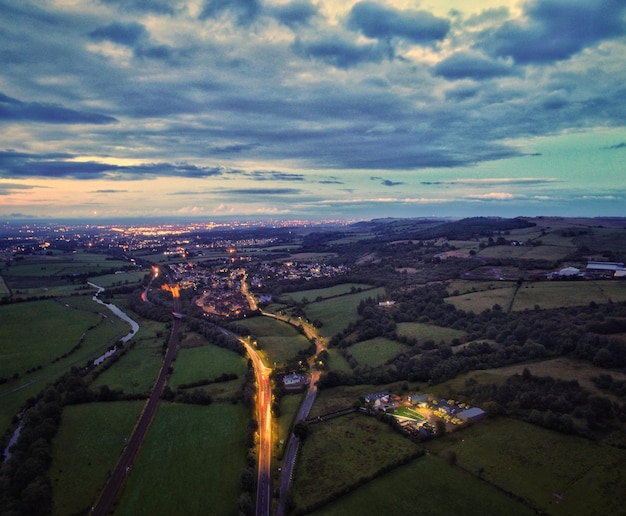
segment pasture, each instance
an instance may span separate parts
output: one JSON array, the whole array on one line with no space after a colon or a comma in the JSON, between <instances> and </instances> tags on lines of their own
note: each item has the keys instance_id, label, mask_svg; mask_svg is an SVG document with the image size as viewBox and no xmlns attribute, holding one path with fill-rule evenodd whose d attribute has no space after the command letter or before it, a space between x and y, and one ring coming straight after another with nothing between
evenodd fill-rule
<instances>
[{"instance_id":1,"label":"pasture","mask_svg":"<svg viewBox=\"0 0 626 516\"><path fill-rule=\"evenodd\" d=\"M418 343L423 343L428 340L431 340L438 344L442 342L450 346L455 338L462 341L466 338L466 333L461 330L414 322L407 322L405 323L399 323L396 330L399 335L417 339Z\"/></svg>"},{"instance_id":2,"label":"pasture","mask_svg":"<svg viewBox=\"0 0 626 516\"><path fill-rule=\"evenodd\" d=\"M335 371L351 372L352 369L345 358L340 354L337 348L329 348L327 350L329 354L329 369Z\"/></svg>"},{"instance_id":3,"label":"pasture","mask_svg":"<svg viewBox=\"0 0 626 516\"><path fill-rule=\"evenodd\" d=\"M150 272L146 270L142 271L138 270L139 271L123 272L92 277L88 278L90 282L104 288L109 288L115 286L134 284L138 284L142 282L146 274Z\"/></svg>"},{"instance_id":4,"label":"pasture","mask_svg":"<svg viewBox=\"0 0 626 516\"><path fill-rule=\"evenodd\" d=\"M125 402L93 403L68 406L64 408L60 428L53 441L52 460L50 472L56 514L74 514L85 513L96 500L107 479L109 470L113 469L125 444L125 440L130 434L144 404L142 401Z\"/></svg>"},{"instance_id":5,"label":"pasture","mask_svg":"<svg viewBox=\"0 0 626 516\"><path fill-rule=\"evenodd\" d=\"M517 293L513 302L512 309L518 311L533 309L535 305L545 309L573 306L585 306L592 302L598 303L619 302L626 300L626 282L615 280L600 280L596 281L551 281L537 282L528 284L524 283Z\"/></svg>"},{"instance_id":6,"label":"pasture","mask_svg":"<svg viewBox=\"0 0 626 516\"><path fill-rule=\"evenodd\" d=\"M26 256L22 259L3 269L3 275L17 278L22 277L55 277L97 273L109 269L118 269L129 266L129 262L125 261L112 259L106 255L82 252L64 253L49 255L40 255Z\"/></svg>"},{"instance_id":7,"label":"pasture","mask_svg":"<svg viewBox=\"0 0 626 516\"><path fill-rule=\"evenodd\" d=\"M353 413L311 426L306 442L302 448L295 468L293 482L294 500L298 508L306 508L354 485L360 478L372 476L382 469L404 459L407 455L418 450L418 446L396 432L389 426L372 417L357 413Z\"/></svg>"},{"instance_id":8,"label":"pasture","mask_svg":"<svg viewBox=\"0 0 626 516\"><path fill-rule=\"evenodd\" d=\"M474 292L468 292L459 295L446 298L445 301L454 305L457 309L475 313L479 313L485 310L490 309L496 304L500 305L504 310L507 310L513 299L517 286L511 283L506 283L507 286L500 288L494 288L489 290Z\"/></svg>"},{"instance_id":9,"label":"pasture","mask_svg":"<svg viewBox=\"0 0 626 516\"><path fill-rule=\"evenodd\" d=\"M520 497L541 512L557 515L582 514L619 514L623 507L623 499L615 494L626 492L626 478L622 473L622 465L626 459L626 450L611 447L578 437L561 434L516 420L499 418L485 421L444 438L431 441L427 446L431 452L442 454L452 451L456 453L458 466L482 478L500 489Z\"/></svg>"},{"instance_id":10,"label":"pasture","mask_svg":"<svg viewBox=\"0 0 626 516\"><path fill-rule=\"evenodd\" d=\"M237 322L251 331L252 340L258 341L258 346L266 356L269 364L281 364L296 356L298 352L307 348L310 344L306 337L298 332L296 328L289 324L269 317L260 316L247 318Z\"/></svg>"},{"instance_id":11,"label":"pasture","mask_svg":"<svg viewBox=\"0 0 626 516\"><path fill-rule=\"evenodd\" d=\"M357 309L360 302L368 297L375 298L379 295L385 295L385 288L377 288L365 291L358 293L350 294L308 304L305 309L308 319L312 321L319 320L323 322L323 326L319 330L319 334L324 337L328 338L342 330L351 322L358 320L358 316Z\"/></svg>"},{"instance_id":12,"label":"pasture","mask_svg":"<svg viewBox=\"0 0 626 516\"><path fill-rule=\"evenodd\" d=\"M53 360L68 352L75 346L80 343L83 336L102 323L100 316L93 313L74 310L51 300L12 304L0 306L0 377L10 377L15 373L24 374L27 370L39 366L46 367Z\"/></svg>"},{"instance_id":13,"label":"pasture","mask_svg":"<svg viewBox=\"0 0 626 516\"><path fill-rule=\"evenodd\" d=\"M346 283L326 288L306 290L289 293L281 295L278 301L282 303L299 303L306 299L309 302L326 299L342 295L348 294L359 289L363 291L373 288L369 285L353 283Z\"/></svg>"},{"instance_id":14,"label":"pasture","mask_svg":"<svg viewBox=\"0 0 626 516\"><path fill-rule=\"evenodd\" d=\"M247 370L247 359L233 351L209 344L208 345L186 349L181 349L174 364L174 371L171 376L168 384L173 388L181 384L189 383L205 379L210 380L215 378L224 373L232 373L237 374L242 382Z\"/></svg>"},{"instance_id":15,"label":"pasture","mask_svg":"<svg viewBox=\"0 0 626 516\"><path fill-rule=\"evenodd\" d=\"M2 297L9 296L11 292L4 281L4 280L0 275L0 298Z\"/></svg>"},{"instance_id":16,"label":"pasture","mask_svg":"<svg viewBox=\"0 0 626 516\"><path fill-rule=\"evenodd\" d=\"M410 514L418 514L422 516L439 516L443 514L461 514L469 516L499 515L518 516L529 516L536 513L532 510L481 480L457 467L450 466L444 459L429 455L414 460L366 484L315 512L315 516L342 516L348 514L358 514L362 516L370 516ZM383 492L391 495L381 496Z\"/></svg>"},{"instance_id":17,"label":"pasture","mask_svg":"<svg viewBox=\"0 0 626 516\"><path fill-rule=\"evenodd\" d=\"M120 501L115 511L116 515L194 514L237 515L237 502L241 492L240 475L246 464L245 434L249 415L247 409L241 405L215 404L208 406L184 405L163 403L160 407L129 477Z\"/></svg>"},{"instance_id":18,"label":"pasture","mask_svg":"<svg viewBox=\"0 0 626 516\"><path fill-rule=\"evenodd\" d=\"M408 348L404 345L394 341L382 337L378 337L373 339L356 343L347 350L350 355L361 365L376 366L384 363Z\"/></svg>"}]
</instances>

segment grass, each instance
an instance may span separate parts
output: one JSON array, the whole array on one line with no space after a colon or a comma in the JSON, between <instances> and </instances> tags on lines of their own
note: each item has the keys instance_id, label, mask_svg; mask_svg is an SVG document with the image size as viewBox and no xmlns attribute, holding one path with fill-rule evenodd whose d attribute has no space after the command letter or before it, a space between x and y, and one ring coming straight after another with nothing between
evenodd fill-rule
<instances>
[{"instance_id":1,"label":"grass","mask_svg":"<svg viewBox=\"0 0 626 516\"><path fill-rule=\"evenodd\" d=\"M6 285L2 277L0 275L0 297L4 297L9 295L10 294L10 290Z\"/></svg>"},{"instance_id":2,"label":"grass","mask_svg":"<svg viewBox=\"0 0 626 516\"><path fill-rule=\"evenodd\" d=\"M237 502L241 491L240 482L241 471L246 467L245 437L248 412L242 405L212 405L205 407L189 405L162 404L148 433L115 512L117 516L131 515L184 514L237 515Z\"/></svg>"},{"instance_id":3,"label":"grass","mask_svg":"<svg viewBox=\"0 0 626 516\"><path fill-rule=\"evenodd\" d=\"M124 439L130 434L143 406L144 402L117 402L113 403L92 403L64 407L61 425L54 441L50 471L56 515L84 513L93 504L106 481L109 472L114 466L124 446Z\"/></svg>"},{"instance_id":4,"label":"grass","mask_svg":"<svg viewBox=\"0 0 626 516\"><path fill-rule=\"evenodd\" d=\"M357 361L360 365L376 366L384 363L406 349L406 346L394 341L381 337L369 340L360 342L350 347L348 351Z\"/></svg>"},{"instance_id":5,"label":"grass","mask_svg":"<svg viewBox=\"0 0 626 516\"><path fill-rule=\"evenodd\" d=\"M375 298L379 295L384 295L385 291L383 287L375 289L329 299L319 302L313 302L307 305L305 309L308 319L312 321L319 320L323 322L323 326L318 330L321 336L328 338L342 330L351 322L356 321L358 317L357 309L360 302L368 297Z\"/></svg>"},{"instance_id":6,"label":"grass","mask_svg":"<svg viewBox=\"0 0 626 516\"><path fill-rule=\"evenodd\" d=\"M293 485L294 500L298 508L308 507L355 484L363 477L372 476L385 466L389 466L404 458L409 453L417 451L417 446L375 418L358 413L354 413L310 426L309 435L301 450L294 474Z\"/></svg>"},{"instance_id":7,"label":"grass","mask_svg":"<svg viewBox=\"0 0 626 516\"><path fill-rule=\"evenodd\" d=\"M0 306L0 377L8 377L16 373L22 374L29 369L39 366L47 366L51 361L69 351L80 342L81 336L89 332L89 328L100 324L100 317L94 314L73 310L52 300L46 300Z\"/></svg>"},{"instance_id":8,"label":"grass","mask_svg":"<svg viewBox=\"0 0 626 516\"><path fill-rule=\"evenodd\" d=\"M491 309L496 303L506 310L512 302L513 296L517 288L515 284L507 283L507 286L490 290L475 292L470 292L459 295L446 298L445 301L454 305L457 309L475 313L479 313L485 310Z\"/></svg>"},{"instance_id":9,"label":"grass","mask_svg":"<svg viewBox=\"0 0 626 516\"><path fill-rule=\"evenodd\" d=\"M524 284L518 291L513 304L513 310L517 311L533 309L536 304L545 309L572 306L585 306L592 302L601 303L626 301L626 282L614 281L549 281Z\"/></svg>"},{"instance_id":10,"label":"grass","mask_svg":"<svg viewBox=\"0 0 626 516\"><path fill-rule=\"evenodd\" d=\"M393 415L402 417L403 418L410 419L416 421L420 421L426 418L416 411L408 407L400 406L395 409L391 412Z\"/></svg>"},{"instance_id":11,"label":"grass","mask_svg":"<svg viewBox=\"0 0 626 516\"><path fill-rule=\"evenodd\" d=\"M247 362L246 358L232 351L212 345L206 345L206 346L180 350L174 365L174 371L169 381L170 386L175 387L180 384L192 382L205 379L212 379L224 373L236 373L242 380L247 370Z\"/></svg>"},{"instance_id":12,"label":"grass","mask_svg":"<svg viewBox=\"0 0 626 516\"><path fill-rule=\"evenodd\" d=\"M268 317L252 317L238 322L250 330L253 340L256 340L266 356L269 364L281 364L293 357L300 351L305 349L310 345L306 337L299 333L297 329L290 324Z\"/></svg>"},{"instance_id":13,"label":"grass","mask_svg":"<svg viewBox=\"0 0 626 516\"><path fill-rule=\"evenodd\" d=\"M342 516L348 514L357 514L364 516L415 514L426 516L439 516L443 514L462 514L470 516L498 515L521 516L534 514L534 512L488 484L456 467L452 467L443 460L433 456L426 456L416 460L364 485L353 492L313 513L317 516Z\"/></svg>"},{"instance_id":14,"label":"grass","mask_svg":"<svg viewBox=\"0 0 626 516\"><path fill-rule=\"evenodd\" d=\"M319 298L325 299L351 293L352 290L360 289L365 290L373 288L369 285L353 283L348 283L326 288L306 290L285 294L279 297L279 302L301 302L305 298L310 302L314 301Z\"/></svg>"},{"instance_id":15,"label":"grass","mask_svg":"<svg viewBox=\"0 0 626 516\"><path fill-rule=\"evenodd\" d=\"M450 345L454 339L458 339L462 341L466 338L466 333L461 330L414 322L408 322L397 324L397 331L398 335L416 338L420 344L427 340L432 340L437 344L442 341L447 344Z\"/></svg>"},{"instance_id":16,"label":"grass","mask_svg":"<svg viewBox=\"0 0 626 516\"><path fill-rule=\"evenodd\" d=\"M116 274L110 274L99 276L89 278L89 281L101 287L106 288L122 285L131 284L138 284L142 282L148 271L134 271L130 272L123 272Z\"/></svg>"},{"instance_id":17,"label":"grass","mask_svg":"<svg viewBox=\"0 0 626 516\"><path fill-rule=\"evenodd\" d=\"M479 475L488 482L507 492L513 493L541 511L556 515L581 514L609 514L622 512L623 499L615 494L626 492L626 478L622 473L622 465L626 459L626 451L577 437L560 434L516 420L501 418L493 420L487 420L443 439L434 440L427 446L432 452L443 454L453 450L456 454L458 465L467 471Z\"/></svg>"},{"instance_id":18,"label":"grass","mask_svg":"<svg viewBox=\"0 0 626 516\"><path fill-rule=\"evenodd\" d=\"M67 253L50 255L28 256L21 260L16 262L2 271L5 276L16 277L51 277L67 275L91 273L96 273L102 270L114 268L120 268L128 266L128 262L119 260L109 260L106 255L79 252L75 253Z\"/></svg>"},{"instance_id":19,"label":"grass","mask_svg":"<svg viewBox=\"0 0 626 516\"><path fill-rule=\"evenodd\" d=\"M286 444L293 421L296 416L304 396L304 393L295 393L291 394L282 395L280 402L280 416L274 419L275 423L275 427L276 457L280 451L282 454L283 446Z\"/></svg>"},{"instance_id":20,"label":"grass","mask_svg":"<svg viewBox=\"0 0 626 516\"><path fill-rule=\"evenodd\" d=\"M329 354L329 369L335 371L352 372L352 369L347 361L339 352L337 348L328 348L327 350Z\"/></svg>"},{"instance_id":21,"label":"grass","mask_svg":"<svg viewBox=\"0 0 626 516\"><path fill-rule=\"evenodd\" d=\"M101 386L106 385L113 390L121 390L128 394L149 394L163 362L163 358L160 346L149 348L134 348L129 351L123 356L111 367L98 376L96 380L89 386L96 390Z\"/></svg>"}]
</instances>

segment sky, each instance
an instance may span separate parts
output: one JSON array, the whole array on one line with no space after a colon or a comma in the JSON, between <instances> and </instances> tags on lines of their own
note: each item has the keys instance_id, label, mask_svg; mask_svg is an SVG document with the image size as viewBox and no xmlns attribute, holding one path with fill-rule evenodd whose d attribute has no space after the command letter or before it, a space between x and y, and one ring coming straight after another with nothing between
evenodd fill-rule
<instances>
[{"instance_id":1,"label":"sky","mask_svg":"<svg viewBox=\"0 0 626 516\"><path fill-rule=\"evenodd\" d=\"M34 218L96 220L148 217L166 219L332 219L360 220L384 217L549 216L626 216L626 0L343 0L0 0L0 221Z\"/></svg>"}]
</instances>

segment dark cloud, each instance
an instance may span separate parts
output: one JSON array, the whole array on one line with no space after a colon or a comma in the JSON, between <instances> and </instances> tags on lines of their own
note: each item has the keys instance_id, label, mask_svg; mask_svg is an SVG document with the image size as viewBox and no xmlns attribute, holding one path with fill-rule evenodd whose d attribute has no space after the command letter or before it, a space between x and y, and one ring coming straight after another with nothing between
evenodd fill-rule
<instances>
[{"instance_id":1,"label":"dark cloud","mask_svg":"<svg viewBox=\"0 0 626 516\"><path fill-rule=\"evenodd\" d=\"M287 195L298 195L302 193L301 189L287 188L244 188L240 189L232 189L225 192L229 194L240 195L280 195L278 196Z\"/></svg>"},{"instance_id":2,"label":"dark cloud","mask_svg":"<svg viewBox=\"0 0 626 516\"><path fill-rule=\"evenodd\" d=\"M110 179L146 179L163 176L170 177L203 178L223 175L228 170L221 167L201 167L186 163L154 163L131 166L123 166L90 161L84 162L71 160L72 156L66 155L17 153L10 151L0 152L0 177L11 178L31 177L50 178L97 179L105 178Z\"/></svg>"},{"instance_id":3,"label":"dark cloud","mask_svg":"<svg viewBox=\"0 0 626 516\"><path fill-rule=\"evenodd\" d=\"M396 37L402 38L418 44L429 44L444 39L450 29L450 22L445 19L436 17L427 11L407 10L398 10L386 7L374 2L358 2L352 7L348 20L348 25L351 29L358 30L369 38L385 39Z\"/></svg>"},{"instance_id":4,"label":"dark cloud","mask_svg":"<svg viewBox=\"0 0 626 516\"><path fill-rule=\"evenodd\" d=\"M391 187L401 185L406 183L403 182L398 182L387 179L381 178L383 177L372 176L370 179L374 181L380 181L380 184L384 186Z\"/></svg>"},{"instance_id":5,"label":"dark cloud","mask_svg":"<svg viewBox=\"0 0 626 516\"><path fill-rule=\"evenodd\" d=\"M513 71L512 67L505 63L489 59L479 54L464 52L458 52L437 64L434 68L435 75L441 76L451 80L464 79L470 79L481 80L510 75Z\"/></svg>"},{"instance_id":6,"label":"dark cloud","mask_svg":"<svg viewBox=\"0 0 626 516\"><path fill-rule=\"evenodd\" d=\"M100 0L101 3L111 5L116 5L120 10L129 12L146 13L167 14L172 15L181 10L181 0Z\"/></svg>"},{"instance_id":7,"label":"dark cloud","mask_svg":"<svg viewBox=\"0 0 626 516\"><path fill-rule=\"evenodd\" d=\"M257 0L206 0L199 17L201 20L209 18L215 19L225 14L233 16L237 24L242 25L249 25L257 18L261 11L261 3Z\"/></svg>"},{"instance_id":8,"label":"dark cloud","mask_svg":"<svg viewBox=\"0 0 626 516\"><path fill-rule=\"evenodd\" d=\"M133 47L143 40L148 38L148 32L142 24L133 22L127 23L114 22L106 26L97 28L89 34L92 39L97 40L108 40L115 43L131 47Z\"/></svg>"},{"instance_id":9,"label":"dark cloud","mask_svg":"<svg viewBox=\"0 0 626 516\"><path fill-rule=\"evenodd\" d=\"M243 174L250 177L260 181L264 181L269 180L274 181L278 180L285 181L304 181L306 177L302 174L298 174L288 173L276 171L252 171L254 172Z\"/></svg>"},{"instance_id":10,"label":"dark cloud","mask_svg":"<svg viewBox=\"0 0 626 516\"><path fill-rule=\"evenodd\" d=\"M493 30L484 32L480 44L490 55L501 57L512 57L517 63L549 63L553 61L566 59L586 48L607 39L622 36L626 33L626 26L623 20L626 4L623 0L535 0L526 4L524 21L511 20Z\"/></svg>"},{"instance_id":11,"label":"dark cloud","mask_svg":"<svg viewBox=\"0 0 626 516\"><path fill-rule=\"evenodd\" d=\"M605 148L606 149L611 150L615 150L622 149L626 148L626 142L621 142L618 144L612 145Z\"/></svg>"},{"instance_id":12,"label":"dark cloud","mask_svg":"<svg viewBox=\"0 0 626 516\"><path fill-rule=\"evenodd\" d=\"M99 189L101 190L97 190L90 192L93 193L102 194L121 193L125 193L129 191L127 190L107 189Z\"/></svg>"},{"instance_id":13,"label":"dark cloud","mask_svg":"<svg viewBox=\"0 0 626 516\"><path fill-rule=\"evenodd\" d=\"M289 3L268 7L267 12L282 24L292 28L296 28L310 23L312 19L318 15L318 7L306 0L296 0Z\"/></svg>"},{"instance_id":14,"label":"dark cloud","mask_svg":"<svg viewBox=\"0 0 626 516\"><path fill-rule=\"evenodd\" d=\"M39 187L27 185L11 183L0 183L0 195L8 195L15 191L22 190L31 190Z\"/></svg>"},{"instance_id":15,"label":"dark cloud","mask_svg":"<svg viewBox=\"0 0 626 516\"><path fill-rule=\"evenodd\" d=\"M298 38L293 46L294 52L299 56L322 61L337 68L345 69L349 69L364 63L379 63L385 60L392 59L394 54L393 50L388 44L381 42L375 44L363 43L355 43L344 38L338 35L330 35L313 40L303 40Z\"/></svg>"},{"instance_id":16,"label":"dark cloud","mask_svg":"<svg viewBox=\"0 0 626 516\"><path fill-rule=\"evenodd\" d=\"M54 124L109 124L117 122L115 118L101 114L79 111L52 104L33 102L24 102L0 93L0 120L24 120Z\"/></svg>"}]
</instances>

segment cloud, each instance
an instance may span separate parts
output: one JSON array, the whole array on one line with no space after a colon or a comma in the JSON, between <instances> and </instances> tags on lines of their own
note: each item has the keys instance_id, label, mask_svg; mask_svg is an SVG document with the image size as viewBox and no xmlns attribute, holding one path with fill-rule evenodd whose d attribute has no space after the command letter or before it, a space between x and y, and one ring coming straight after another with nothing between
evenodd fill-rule
<instances>
[{"instance_id":1,"label":"cloud","mask_svg":"<svg viewBox=\"0 0 626 516\"><path fill-rule=\"evenodd\" d=\"M114 22L106 26L97 28L89 34L92 39L99 40L108 40L115 43L131 47L133 47L142 40L148 39L148 33L143 25L135 22L127 23Z\"/></svg>"},{"instance_id":2,"label":"cloud","mask_svg":"<svg viewBox=\"0 0 626 516\"><path fill-rule=\"evenodd\" d=\"M254 195L252 196L261 195L259 196L268 195L273 196L296 195L300 194L302 191L298 189L290 188L243 188L239 189L231 189L227 191L228 194L239 195Z\"/></svg>"},{"instance_id":3,"label":"cloud","mask_svg":"<svg viewBox=\"0 0 626 516\"><path fill-rule=\"evenodd\" d=\"M374 2L365 1L357 3L352 7L348 19L348 27L361 32L369 38L384 39L395 37L405 39L416 44L430 44L442 40L447 34L450 29L450 21L437 17L427 11L407 10L398 10L386 7Z\"/></svg>"},{"instance_id":4,"label":"cloud","mask_svg":"<svg viewBox=\"0 0 626 516\"><path fill-rule=\"evenodd\" d=\"M384 186L391 187L401 185L406 183L403 182L398 182L387 179L386 179L379 177L374 176L370 178L370 179L374 181L380 181L380 184Z\"/></svg>"},{"instance_id":5,"label":"cloud","mask_svg":"<svg viewBox=\"0 0 626 516\"><path fill-rule=\"evenodd\" d=\"M202 178L219 176L225 173L226 169L222 167L202 167L186 163L152 163L130 166L118 165L93 161L75 161L71 155L57 154L32 154L9 151L0 152L0 177L11 178L33 177L46 178L68 178L84 180L105 178L115 180L124 179L128 180L147 179L158 177L173 177Z\"/></svg>"},{"instance_id":6,"label":"cloud","mask_svg":"<svg viewBox=\"0 0 626 516\"><path fill-rule=\"evenodd\" d=\"M317 6L306 0L296 0L289 3L272 6L266 8L269 14L282 24L295 29L301 26L308 25L315 17L319 15L319 11Z\"/></svg>"},{"instance_id":7,"label":"cloud","mask_svg":"<svg viewBox=\"0 0 626 516\"><path fill-rule=\"evenodd\" d=\"M623 20L626 4L621 0L532 0L525 5L525 20L511 20L494 29L489 29L483 33L480 45L490 55L498 57L512 57L516 62L524 64L532 63L545 64L555 61L567 59L584 49L606 40L626 34L626 26Z\"/></svg>"},{"instance_id":8,"label":"cloud","mask_svg":"<svg viewBox=\"0 0 626 516\"><path fill-rule=\"evenodd\" d=\"M117 122L115 118L101 114L79 111L52 104L33 102L24 102L6 95L0 92L0 121L5 120L23 120L48 123L53 124L109 124Z\"/></svg>"},{"instance_id":9,"label":"cloud","mask_svg":"<svg viewBox=\"0 0 626 516\"><path fill-rule=\"evenodd\" d=\"M199 17L201 20L210 18L214 19L223 15L227 15L233 17L238 25L248 25L254 21L261 11L261 3L256 0L205 0Z\"/></svg>"},{"instance_id":10,"label":"cloud","mask_svg":"<svg viewBox=\"0 0 626 516\"><path fill-rule=\"evenodd\" d=\"M613 145L606 147L605 148L605 149L610 150L617 150L626 148L626 142L621 142L618 144Z\"/></svg>"},{"instance_id":11,"label":"cloud","mask_svg":"<svg viewBox=\"0 0 626 516\"><path fill-rule=\"evenodd\" d=\"M462 51L454 54L437 64L434 68L434 73L447 79L453 80L464 79L471 79L480 80L511 75L514 71L511 66L503 62L489 59L479 54Z\"/></svg>"},{"instance_id":12,"label":"cloud","mask_svg":"<svg viewBox=\"0 0 626 516\"><path fill-rule=\"evenodd\" d=\"M128 190L108 189L98 189L100 190L95 190L90 193L94 193L101 194L120 193L124 193L128 192Z\"/></svg>"},{"instance_id":13,"label":"cloud","mask_svg":"<svg viewBox=\"0 0 626 516\"><path fill-rule=\"evenodd\" d=\"M181 0L100 0L101 3L116 6L123 11L141 13L146 13L167 14L172 15L181 10Z\"/></svg>"},{"instance_id":14,"label":"cloud","mask_svg":"<svg viewBox=\"0 0 626 516\"><path fill-rule=\"evenodd\" d=\"M12 193L16 191L25 190L31 190L39 187L34 186L30 185L26 185L13 183L0 183L0 196L6 195L10 195Z\"/></svg>"},{"instance_id":15,"label":"cloud","mask_svg":"<svg viewBox=\"0 0 626 516\"><path fill-rule=\"evenodd\" d=\"M319 60L340 69L349 69L364 63L379 63L393 58L393 49L387 44L383 42L375 43L355 43L338 34L321 35L314 39L304 40L298 37L293 46L294 52L300 57Z\"/></svg>"}]
</instances>

